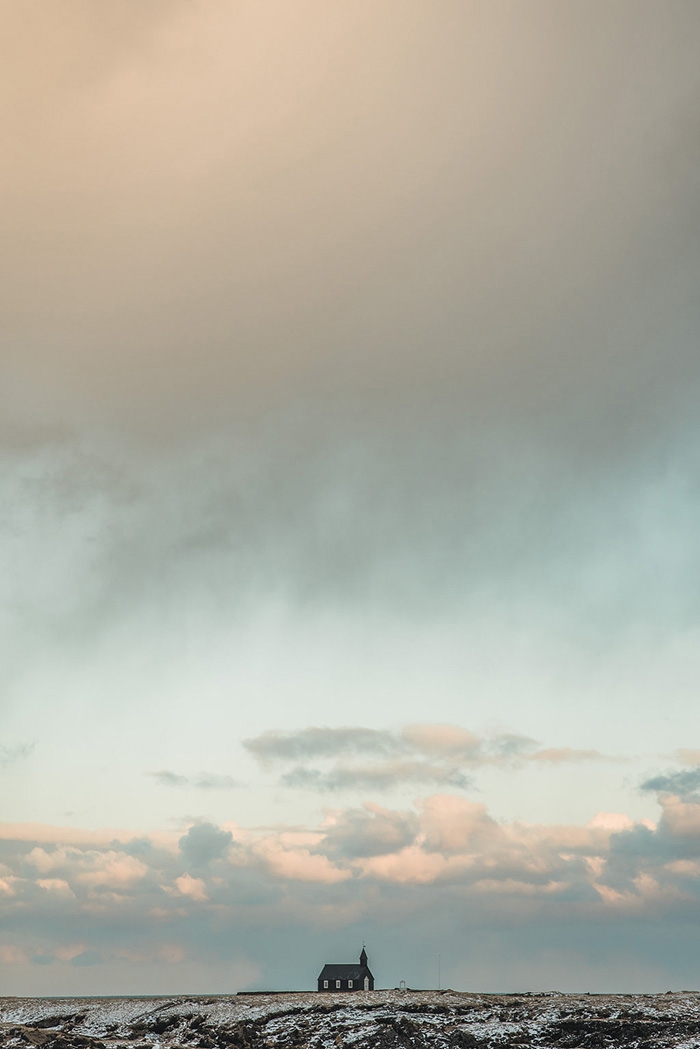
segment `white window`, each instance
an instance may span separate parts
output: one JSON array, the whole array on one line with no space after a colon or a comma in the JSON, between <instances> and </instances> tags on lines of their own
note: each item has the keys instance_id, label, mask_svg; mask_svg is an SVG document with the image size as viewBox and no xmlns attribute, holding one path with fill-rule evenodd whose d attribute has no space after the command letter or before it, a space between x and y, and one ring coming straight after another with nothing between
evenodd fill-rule
<instances>
[{"instance_id":1,"label":"white window","mask_svg":"<svg viewBox=\"0 0 700 1049\"><path fill-rule=\"evenodd\" d=\"M329 981L328 980L324 980L323 983L324 989L328 989L329 985Z\"/></svg>"},{"instance_id":2,"label":"white window","mask_svg":"<svg viewBox=\"0 0 700 1049\"><path fill-rule=\"evenodd\" d=\"M341 987L341 983L340 979L335 981L336 985L336 989L340 989Z\"/></svg>"},{"instance_id":3,"label":"white window","mask_svg":"<svg viewBox=\"0 0 700 1049\"><path fill-rule=\"evenodd\" d=\"M351 980L348 980L348 989L352 989L353 987L353 980L349 979Z\"/></svg>"}]
</instances>

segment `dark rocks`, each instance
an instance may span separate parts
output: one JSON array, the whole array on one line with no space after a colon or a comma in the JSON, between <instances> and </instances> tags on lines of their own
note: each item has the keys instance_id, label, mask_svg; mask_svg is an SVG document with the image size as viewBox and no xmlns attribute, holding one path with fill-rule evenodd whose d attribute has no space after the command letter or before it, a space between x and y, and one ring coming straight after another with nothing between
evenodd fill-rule
<instances>
[{"instance_id":1,"label":"dark rocks","mask_svg":"<svg viewBox=\"0 0 700 1049\"><path fill-rule=\"evenodd\" d=\"M485 995L450 992L388 992L350 997L318 996L313 993L210 998L39 1000L0 999L0 1048L5 1049L228 1049L677 1049L700 1044L700 995L686 993L669 996L559 995Z\"/></svg>"}]
</instances>

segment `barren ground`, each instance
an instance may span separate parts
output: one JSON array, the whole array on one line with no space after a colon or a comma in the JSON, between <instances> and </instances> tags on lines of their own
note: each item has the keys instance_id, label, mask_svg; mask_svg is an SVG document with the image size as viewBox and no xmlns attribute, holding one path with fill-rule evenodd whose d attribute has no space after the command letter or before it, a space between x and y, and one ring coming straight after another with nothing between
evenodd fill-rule
<instances>
[{"instance_id":1,"label":"barren ground","mask_svg":"<svg viewBox=\"0 0 700 1049\"><path fill-rule=\"evenodd\" d=\"M653 1049L700 1047L700 994L687 992L658 995L575 995L555 993L502 995L460 993L451 991L382 991L341 995L309 993L201 997L0 999L0 1046L43 1046L49 1049L104 1049L128 1045L135 1049L154 1046L247 1049L343 1049L392 1049L396 1047L459 1049L502 1047L623 1047Z\"/></svg>"}]
</instances>

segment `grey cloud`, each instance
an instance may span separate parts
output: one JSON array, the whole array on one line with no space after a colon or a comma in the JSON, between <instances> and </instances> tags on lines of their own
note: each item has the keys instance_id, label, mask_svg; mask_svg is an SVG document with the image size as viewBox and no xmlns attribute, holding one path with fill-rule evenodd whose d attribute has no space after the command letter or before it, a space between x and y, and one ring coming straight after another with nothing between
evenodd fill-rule
<instances>
[{"instance_id":1,"label":"grey cloud","mask_svg":"<svg viewBox=\"0 0 700 1049\"><path fill-rule=\"evenodd\" d=\"M466 789L474 781L463 770L491 766L515 769L527 763L557 764L605 759L601 752L566 747L537 749L537 741L519 734L507 733L481 737L459 726L442 724L413 724L395 732L358 727L330 728L308 728L295 732L269 731L242 744L264 768L307 760L282 773L280 783L288 787L322 791L392 790L402 784L429 784ZM365 760L376 755L392 755L390 760L370 762ZM313 766L324 761L332 763L330 768ZM361 762L350 762L348 758L365 759Z\"/></svg>"},{"instance_id":2,"label":"grey cloud","mask_svg":"<svg viewBox=\"0 0 700 1049\"><path fill-rule=\"evenodd\" d=\"M194 869L205 866L215 860L222 858L231 846L233 839L231 832L222 830L209 822L202 821L193 825L179 841L179 848L189 865Z\"/></svg>"},{"instance_id":3,"label":"grey cloud","mask_svg":"<svg viewBox=\"0 0 700 1049\"><path fill-rule=\"evenodd\" d=\"M284 786L325 792L391 790L402 784L432 784L465 789L471 781L460 768L461 760L472 765L480 760L481 742L474 734L452 726L413 725L399 732L358 727L328 728L311 727L295 732L284 733L269 731L243 744L264 767L277 763L284 764L306 759L306 763L297 765L282 774L280 781ZM391 760L348 764L347 758L365 758L377 756ZM310 767L308 761L334 761L330 769Z\"/></svg>"},{"instance_id":4,"label":"grey cloud","mask_svg":"<svg viewBox=\"0 0 700 1049\"><path fill-rule=\"evenodd\" d=\"M138 858L142 858L147 862L153 863L157 851L151 839L146 835L142 835L131 839L127 842L119 843L119 847L127 854Z\"/></svg>"},{"instance_id":5,"label":"grey cloud","mask_svg":"<svg viewBox=\"0 0 700 1049\"><path fill-rule=\"evenodd\" d=\"M227 775L207 774L202 774L192 778L192 784L199 789L212 790L222 790L234 789L242 785L232 777Z\"/></svg>"},{"instance_id":6,"label":"grey cloud","mask_svg":"<svg viewBox=\"0 0 700 1049\"><path fill-rule=\"evenodd\" d=\"M667 895L671 898L676 895L683 900L698 899L700 892L700 806L697 796L688 795L687 799L670 795L661 787L660 805L663 812L656 828L638 825L611 835L605 870L600 881L633 898L641 891L641 882L646 879L657 886L654 906L662 906Z\"/></svg>"},{"instance_id":7,"label":"grey cloud","mask_svg":"<svg viewBox=\"0 0 700 1049\"><path fill-rule=\"evenodd\" d=\"M321 849L330 856L353 858L385 855L399 851L414 841L419 828L418 816L411 812L398 812L381 808L375 805L365 805L364 809L348 809L340 813L325 834Z\"/></svg>"},{"instance_id":8,"label":"grey cloud","mask_svg":"<svg viewBox=\"0 0 700 1049\"><path fill-rule=\"evenodd\" d=\"M31 743L23 743L11 746L0 745L0 768L6 767L16 762L29 756L34 750L35 744Z\"/></svg>"},{"instance_id":9,"label":"grey cloud","mask_svg":"<svg viewBox=\"0 0 700 1049\"><path fill-rule=\"evenodd\" d=\"M148 773L160 786L183 788L187 787L206 790L226 790L240 787L240 783L230 776L204 773L194 776L187 776L168 770L163 770L155 772Z\"/></svg>"},{"instance_id":10,"label":"grey cloud","mask_svg":"<svg viewBox=\"0 0 700 1049\"><path fill-rule=\"evenodd\" d=\"M86 950L77 955L69 961L71 965L80 967L87 966L92 966L100 964L102 958L98 951Z\"/></svg>"},{"instance_id":11,"label":"grey cloud","mask_svg":"<svg viewBox=\"0 0 700 1049\"><path fill-rule=\"evenodd\" d=\"M654 776L647 779L640 785L643 791L670 793L683 798L697 798L700 788L700 768L696 767Z\"/></svg>"},{"instance_id":12,"label":"grey cloud","mask_svg":"<svg viewBox=\"0 0 700 1049\"><path fill-rule=\"evenodd\" d=\"M395 754L405 749L400 739L390 732L361 727L310 727L296 732L267 731L257 737L244 740L243 745L260 763L267 763L314 758L336 757L351 754Z\"/></svg>"},{"instance_id":13,"label":"grey cloud","mask_svg":"<svg viewBox=\"0 0 700 1049\"><path fill-rule=\"evenodd\" d=\"M508 756L518 756L526 754L536 748L538 742L530 737L519 734L511 733L504 733L489 741L489 751L495 755Z\"/></svg>"},{"instance_id":14,"label":"grey cloud","mask_svg":"<svg viewBox=\"0 0 700 1049\"><path fill-rule=\"evenodd\" d=\"M162 770L158 772L149 773L159 784L164 786L181 787L187 786L191 783L187 777L168 770Z\"/></svg>"},{"instance_id":15,"label":"grey cloud","mask_svg":"<svg viewBox=\"0 0 700 1049\"><path fill-rule=\"evenodd\" d=\"M637 826L618 833L612 836L604 870L601 877L601 882L619 892L634 894L637 890L637 880L641 873L655 871L662 868L670 862L686 857L684 848L661 830L656 831L644 826Z\"/></svg>"},{"instance_id":16,"label":"grey cloud","mask_svg":"<svg viewBox=\"0 0 700 1049\"><path fill-rule=\"evenodd\" d=\"M316 790L322 792L347 791L388 791L406 784L427 784L466 789L473 782L458 768L417 761L394 761L361 766L348 766L338 765L327 771L298 766L280 776L280 782L287 787Z\"/></svg>"},{"instance_id":17,"label":"grey cloud","mask_svg":"<svg viewBox=\"0 0 700 1049\"><path fill-rule=\"evenodd\" d=\"M497 753L514 753L513 740L518 740L518 750L531 742L524 737L507 736L484 740L467 730L451 725L414 724L396 732L359 727L311 727L292 732L268 731L257 737L243 741L243 745L262 764L282 763L304 759L330 759L349 756L372 755L398 757L417 754L431 759L478 764L487 759L487 753L492 750ZM501 743L502 738L505 742L505 750Z\"/></svg>"}]
</instances>

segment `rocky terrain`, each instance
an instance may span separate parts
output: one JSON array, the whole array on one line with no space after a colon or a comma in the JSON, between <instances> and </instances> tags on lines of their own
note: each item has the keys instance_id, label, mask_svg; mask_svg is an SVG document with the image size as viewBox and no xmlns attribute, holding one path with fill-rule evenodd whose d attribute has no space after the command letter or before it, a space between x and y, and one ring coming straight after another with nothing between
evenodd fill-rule
<instances>
[{"instance_id":1,"label":"rocky terrain","mask_svg":"<svg viewBox=\"0 0 700 1049\"><path fill-rule=\"evenodd\" d=\"M10 1047L40 1046L49 1049L106 1049L127 1045L135 1049L178 1047L249 1049L343 1049L381 1049L434 1047L438 1049L484 1049L514 1047L627 1047L631 1049L700 1048L700 994L685 992L660 995L574 995L555 993L500 995L460 993L449 991L382 991L341 995L309 993L198 997L47 999L0 998L0 1045Z\"/></svg>"}]
</instances>

